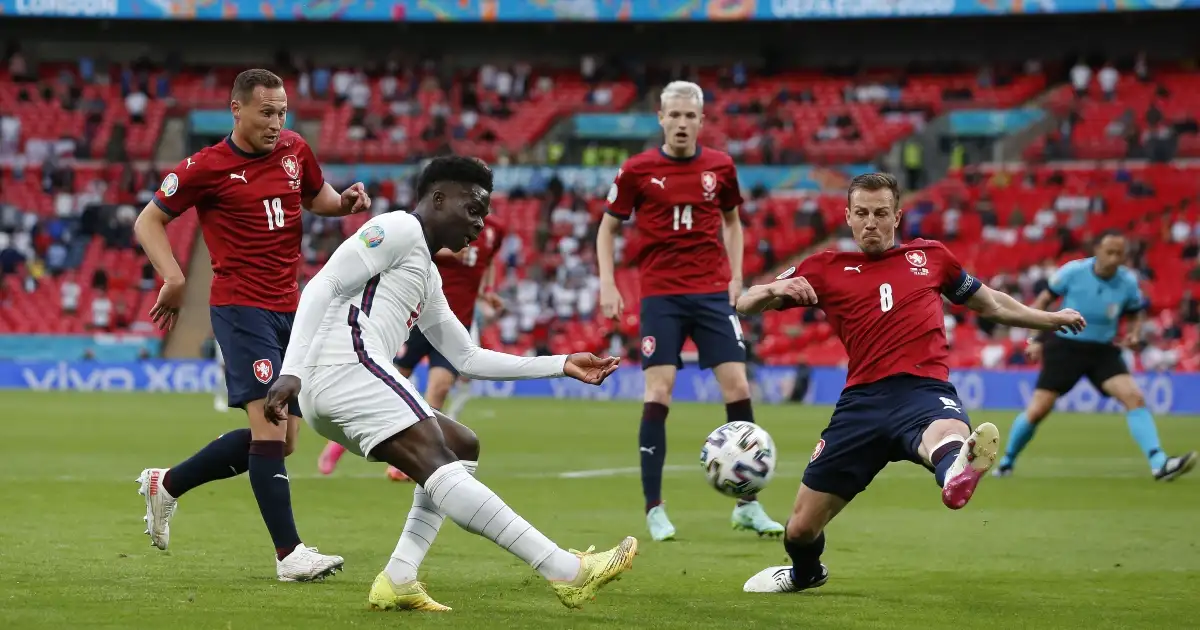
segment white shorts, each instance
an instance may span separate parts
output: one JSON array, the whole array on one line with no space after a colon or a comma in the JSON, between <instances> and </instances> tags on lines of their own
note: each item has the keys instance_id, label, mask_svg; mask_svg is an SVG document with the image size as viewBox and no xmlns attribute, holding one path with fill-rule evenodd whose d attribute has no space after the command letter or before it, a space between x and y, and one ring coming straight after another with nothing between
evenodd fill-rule
<instances>
[{"instance_id":1,"label":"white shorts","mask_svg":"<svg viewBox=\"0 0 1200 630\"><path fill-rule=\"evenodd\" d=\"M314 366L305 368L299 402L303 418L318 434L343 446L355 454L365 457L379 444L422 420L433 416L433 410L406 378L401 375L391 361L369 360L369 362L328 366Z\"/></svg>"}]
</instances>

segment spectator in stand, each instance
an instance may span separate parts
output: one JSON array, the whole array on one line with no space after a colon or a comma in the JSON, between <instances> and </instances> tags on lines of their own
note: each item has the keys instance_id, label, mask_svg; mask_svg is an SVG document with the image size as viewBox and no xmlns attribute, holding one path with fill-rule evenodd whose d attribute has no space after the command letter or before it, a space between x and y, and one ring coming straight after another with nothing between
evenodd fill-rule
<instances>
[{"instance_id":1,"label":"spectator in stand","mask_svg":"<svg viewBox=\"0 0 1200 630\"><path fill-rule=\"evenodd\" d=\"M1097 74L1097 79L1104 97L1106 101L1111 101L1115 99L1120 77L1119 72L1111 62L1107 62Z\"/></svg>"},{"instance_id":2,"label":"spectator in stand","mask_svg":"<svg viewBox=\"0 0 1200 630\"><path fill-rule=\"evenodd\" d=\"M104 331L109 330L112 324L113 304L104 291L97 293L93 298L91 304L91 328L94 330Z\"/></svg>"},{"instance_id":3,"label":"spectator in stand","mask_svg":"<svg viewBox=\"0 0 1200 630\"><path fill-rule=\"evenodd\" d=\"M64 315L74 315L78 312L82 289L76 281L76 277L73 272L64 278L60 286L60 298L62 311Z\"/></svg>"},{"instance_id":4,"label":"spectator in stand","mask_svg":"<svg viewBox=\"0 0 1200 630\"><path fill-rule=\"evenodd\" d=\"M1085 96L1090 85L1092 77L1092 70L1082 58L1070 69L1070 81L1077 97L1081 98Z\"/></svg>"},{"instance_id":5,"label":"spectator in stand","mask_svg":"<svg viewBox=\"0 0 1200 630\"><path fill-rule=\"evenodd\" d=\"M146 111L149 99L146 94L139 89L136 89L128 94L125 98L125 105L130 118L130 122L137 124L144 124L146 121Z\"/></svg>"}]
</instances>

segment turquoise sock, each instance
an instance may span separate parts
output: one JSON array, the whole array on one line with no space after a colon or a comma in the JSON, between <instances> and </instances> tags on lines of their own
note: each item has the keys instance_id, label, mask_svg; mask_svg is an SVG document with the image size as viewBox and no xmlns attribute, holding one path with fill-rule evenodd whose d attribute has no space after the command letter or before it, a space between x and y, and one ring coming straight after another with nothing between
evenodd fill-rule
<instances>
[{"instance_id":1,"label":"turquoise sock","mask_svg":"<svg viewBox=\"0 0 1200 630\"><path fill-rule=\"evenodd\" d=\"M1167 456L1161 449L1155 421L1148 409L1143 407L1127 411L1127 423L1131 435L1141 449L1148 460L1152 471L1157 471L1167 462Z\"/></svg>"},{"instance_id":2,"label":"turquoise sock","mask_svg":"<svg viewBox=\"0 0 1200 630\"><path fill-rule=\"evenodd\" d=\"M1034 436L1037 425L1029 422L1026 413L1022 412L1015 419L1008 438L1005 454L1000 464L1001 468L1008 468L1013 466L1017 457Z\"/></svg>"}]
</instances>

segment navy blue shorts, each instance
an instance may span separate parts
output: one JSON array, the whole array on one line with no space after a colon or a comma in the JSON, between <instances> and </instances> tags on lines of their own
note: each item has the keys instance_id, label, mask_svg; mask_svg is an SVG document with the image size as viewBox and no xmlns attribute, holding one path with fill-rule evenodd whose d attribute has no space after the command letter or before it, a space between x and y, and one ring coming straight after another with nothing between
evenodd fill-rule
<instances>
[{"instance_id":1,"label":"navy blue shorts","mask_svg":"<svg viewBox=\"0 0 1200 630\"><path fill-rule=\"evenodd\" d=\"M925 465L919 453L923 433L930 424L939 419L958 419L971 424L953 385L945 381L908 375L897 375L872 383L857 386L844 390L835 408L829 424L822 434L803 476L803 484L814 490L833 494L848 501L866 488L877 474L890 462L907 461Z\"/></svg>"},{"instance_id":2,"label":"navy blue shorts","mask_svg":"<svg viewBox=\"0 0 1200 630\"><path fill-rule=\"evenodd\" d=\"M395 365L402 370L411 371L426 357L429 357L429 368L438 367L448 370L457 378L459 374L452 364L440 353L432 345L419 329L413 328L403 354L394 361Z\"/></svg>"},{"instance_id":3,"label":"navy blue shorts","mask_svg":"<svg viewBox=\"0 0 1200 630\"><path fill-rule=\"evenodd\" d=\"M706 369L728 362L745 363L746 357L741 325L725 291L721 293L652 296L641 299L640 323L642 366L672 365L682 367L681 350L688 336L695 342L699 352L699 367Z\"/></svg>"},{"instance_id":4,"label":"navy blue shorts","mask_svg":"<svg viewBox=\"0 0 1200 630\"><path fill-rule=\"evenodd\" d=\"M229 406L244 409L247 403L266 398L267 391L276 378L281 367L291 332L294 314L244 306L210 306L210 314L213 331L224 357ZM288 408L291 415L300 417L299 403L293 400Z\"/></svg>"}]
</instances>

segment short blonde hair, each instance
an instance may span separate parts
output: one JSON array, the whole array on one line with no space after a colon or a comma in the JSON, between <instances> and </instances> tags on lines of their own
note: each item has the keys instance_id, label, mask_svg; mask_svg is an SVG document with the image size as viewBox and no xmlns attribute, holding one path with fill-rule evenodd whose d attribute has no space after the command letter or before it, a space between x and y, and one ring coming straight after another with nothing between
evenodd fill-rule
<instances>
[{"instance_id":1,"label":"short blonde hair","mask_svg":"<svg viewBox=\"0 0 1200 630\"><path fill-rule=\"evenodd\" d=\"M686 81L673 81L664 88L660 96L660 107L665 107L665 103L670 99L675 98L694 100L702 109L704 104L704 96L702 88L698 85L694 83Z\"/></svg>"}]
</instances>

